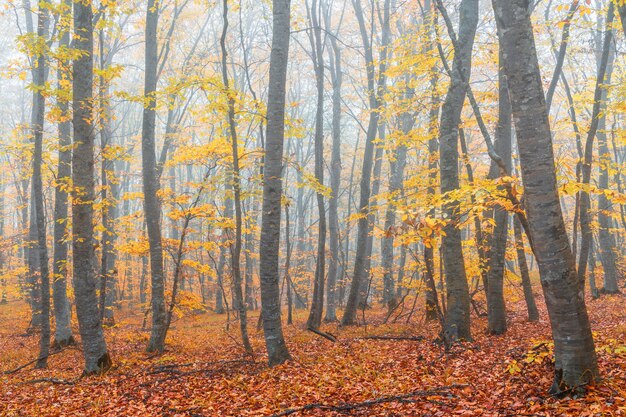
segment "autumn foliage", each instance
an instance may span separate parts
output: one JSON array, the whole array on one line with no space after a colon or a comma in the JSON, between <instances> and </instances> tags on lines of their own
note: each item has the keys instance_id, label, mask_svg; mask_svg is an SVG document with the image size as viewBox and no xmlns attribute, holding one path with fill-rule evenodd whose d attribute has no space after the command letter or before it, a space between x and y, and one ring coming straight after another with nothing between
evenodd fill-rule
<instances>
[{"instance_id":1,"label":"autumn foliage","mask_svg":"<svg viewBox=\"0 0 626 417\"><path fill-rule=\"evenodd\" d=\"M339 342L333 343L304 330L305 311L298 312L294 325L284 327L293 361L273 368L267 368L261 331L250 330L255 356L245 356L235 325L226 331L224 317L210 313L185 316L173 323L165 354L158 356L143 353L150 333L141 330L141 317L131 310L119 311L116 326L105 330L115 365L105 376L80 379L82 364L81 353L73 346L50 357L48 370L35 370L30 366L10 374L5 373L33 359L39 338L23 334L29 314L24 305L17 303L0 306L0 371L0 416L47 416L70 415L93 416L270 416L292 409L294 415L431 416L516 416L521 415L554 416L570 415L579 416L626 415L626 313L622 296L609 296L588 301L603 381L590 388L584 398L556 398L546 394L553 369L550 332L543 303L539 304L542 319L537 323L527 323L523 302L511 305L510 329L506 336L486 336L486 317L473 317L474 341L453 346L447 354L437 341L438 324L423 322L423 312L417 311L407 324L406 316L385 324L383 311L368 311L369 326L340 328L334 323L322 327L337 336ZM386 337L407 337L415 340L393 340ZM259 316L253 313L249 320L254 323ZM295 411L308 405L310 410Z\"/></svg>"}]
</instances>

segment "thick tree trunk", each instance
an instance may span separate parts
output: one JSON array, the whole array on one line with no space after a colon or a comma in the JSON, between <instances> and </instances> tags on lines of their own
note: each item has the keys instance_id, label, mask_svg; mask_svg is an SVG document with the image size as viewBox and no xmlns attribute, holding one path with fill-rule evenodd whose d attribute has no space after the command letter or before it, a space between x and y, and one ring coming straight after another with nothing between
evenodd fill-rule
<instances>
[{"instance_id":1,"label":"thick tree trunk","mask_svg":"<svg viewBox=\"0 0 626 417\"><path fill-rule=\"evenodd\" d=\"M460 49L454 57L450 86L442 108L439 132L441 193L447 193L460 188L458 166L459 155L458 148L458 132L463 105L466 96L468 83L462 77L463 74L468 81L471 73L471 56L478 19L478 0L462 0L459 8L460 18L458 34L458 44ZM460 213L458 202L450 201L443 206L443 215L448 222L444 228L445 234L442 239L442 253L446 279L447 303L444 333L449 340L471 340L470 319L470 301L461 241L461 232L458 227Z\"/></svg>"},{"instance_id":2,"label":"thick tree trunk","mask_svg":"<svg viewBox=\"0 0 626 417\"><path fill-rule=\"evenodd\" d=\"M268 356L269 365L273 366L283 363L290 358L282 330L280 303L279 274L280 221L281 217L282 179L286 81L290 35L290 0L273 0L273 27L267 111L267 125L266 144L263 176L264 180L260 251L260 273L263 327Z\"/></svg>"},{"instance_id":3,"label":"thick tree trunk","mask_svg":"<svg viewBox=\"0 0 626 417\"><path fill-rule=\"evenodd\" d=\"M535 46L532 26L528 12L526 0L493 0L500 43L503 53L503 64L508 83L517 137L522 175L525 191L525 205L551 323L554 342L555 366L555 378L552 392L559 392L569 388L577 388L596 379L598 375L597 360L583 293L578 281L574 258L571 251L559 202L551 133Z\"/></svg>"},{"instance_id":4,"label":"thick tree trunk","mask_svg":"<svg viewBox=\"0 0 626 417\"><path fill-rule=\"evenodd\" d=\"M100 318L96 293L96 266L93 216L94 212L93 203L95 199L94 144L93 107L93 6L91 1L74 2L74 36L75 48L83 53L74 61L73 72L73 134L72 177L73 181L72 194L73 258L73 280L77 315L85 362L84 371L85 375L102 373L109 369L112 364L107 348Z\"/></svg>"},{"instance_id":5,"label":"thick tree trunk","mask_svg":"<svg viewBox=\"0 0 626 417\"><path fill-rule=\"evenodd\" d=\"M148 0L146 17L145 42L145 68L144 103L142 129L142 159L144 202L144 214L147 226L150 256L152 325L150 338L147 348L147 352L160 352L164 351L166 328L166 314L164 294L164 266L160 218L161 214L160 202L158 198L159 182L157 173L155 135L156 137L156 96L158 59L157 30L159 14L159 3L155 0Z\"/></svg>"}]
</instances>

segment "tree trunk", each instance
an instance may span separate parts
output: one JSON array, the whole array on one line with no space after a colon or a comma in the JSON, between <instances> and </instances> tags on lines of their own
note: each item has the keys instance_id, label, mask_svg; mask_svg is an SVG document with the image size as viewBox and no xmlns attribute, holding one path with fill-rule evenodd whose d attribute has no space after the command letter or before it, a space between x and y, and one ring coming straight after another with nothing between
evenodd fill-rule
<instances>
[{"instance_id":1,"label":"tree trunk","mask_svg":"<svg viewBox=\"0 0 626 417\"><path fill-rule=\"evenodd\" d=\"M602 191L598 196L598 221L599 225L598 236L600 259L604 270L603 292L611 294L620 293L617 282L617 249L615 237L612 231L612 219L610 215L612 208L612 203ZM601 191L609 190L609 169L612 163L612 156L608 147L606 123L607 90L603 87L600 106L597 136L599 157L600 161L598 165L599 171L598 187ZM604 85L611 85L615 56L615 44L610 42ZM598 66L602 64L601 54L596 54ZM592 251L590 248L590 255L593 259Z\"/></svg>"},{"instance_id":2,"label":"tree trunk","mask_svg":"<svg viewBox=\"0 0 626 417\"><path fill-rule=\"evenodd\" d=\"M399 199L402 188L408 148L404 145L400 145L394 152L390 166L391 176L388 189L389 199L385 215L385 220L384 229L385 233L381 245L381 260L383 272L383 302L389 309L393 309L397 304L394 277L394 270L393 266L394 256L394 233L393 229L396 221L396 206L393 199ZM410 114L402 114L402 128L404 134L408 134L413 127L414 119Z\"/></svg>"},{"instance_id":3,"label":"tree trunk","mask_svg":"<svg viewBox=\"0 0 626 417\"><path fill-rule=\"evenodd\" d=\"M158 59L157 30L159 14L159 3L155 0L148 0L146 17L145 42L145 69L144 102L142 129L142 159L144 202L144 214L147 226L150 256L152 325L150 338L147 348L147 352L163 352L165 343L166 323L166 314L164 294L164 272L161 227L160 221L161 213L160 202L158 198L159 182L157 173L155 137L156 133L156 96Z\"/></svg>"},{"instance_id":4,"label":"tree trunk","mask_svg":"<svg viewBox=\"0 0 626 417\"><path fill-rule=\"evenodd\" d=\"M222 76L228 104L228 117L233 163L233 170L232 175L234 195L235 217L235 242L231 249L231 265L234 296L239 315L240 329L244 348L247 353L252 354L253 350L249 339L247 327L247 310L242 290L241 263L240 261L242 245L242 214L241 191L239 160L237 128L237 123L235 117L235 92L230 90L227 63L226 37L228 28L228 0L223 0L223 29L220 41L222 55L221 59L222 67Z\"/></svg>"},{"instance_id":5,"label":"tree trunk","mask_svg":"<svg viewBox=\"0 0 626 417\"><path fill-rule=\"evenodd\" d=\"M33 83L36 87L33 92L32 128L34 140L32 188L33 192L37 234L36 255L39 269L40 287L40 296L41 330L39 356L35 368L46 368L50 342L50 288L46 226L44 208L44 194L42 178L43 150L43 139L45 115L45 97L42 91L45 87L47 69L45 50L37 51L35 59L37 64L33 72ZM47 41L49 21L47 6L40 2L38 11L37 28L37 36L40 42Z\"/></svg>"},{"instance_id":6,"label":"tree trunk","mask_svg":"<svg viewBox=\"0 0 626 417\"><path fill-rule=\"evenodd\" d=\"M599 126L602 103L602 98L605 90L605 79L608 62L610 47L612 40L612 30L611 26L614 18L614 4L611 2L608 9L606 23L606 27L602 50L602 54L598 70L594 95L594 102L591 117L591 124L585 144L584 157L582 165L582 181L583 185L589 185L591 181L591 168L593 156L593 143ZM583 289L586 275L587 263L592 237L590 203L590 194L584 190L579 192L580 198L580 213L581 237L580 252L578 264L578 279L580 284Z\"/></svg>"},{"instance_id":7,"label":"tree trunk","mask_svg":"<svg viewBox=\"0 0 626 417\"><path fill-rule=\"evenodd\" d=\"M273 26L267 111L267 126L266 143L263 178L264 177L262 217L260 247L260 273L263 327L268 356L269 365L273 366L283 363L290 358L282 331L278 266L279 257L282 181L286 80L290 34L290 0L273 0Z\"/></svg>"},{"instance_id":8,"label":"tree trunk","mask_svg":"<svg viewBox=\"0 0 626 417\"><path fill-rule=\"evenodd\" d=\"M112 111L109 100L109 82L104 75L100 75L99 94L100 107L101 169L101 180L102 224L103 228L101 240L101 266L100 277L102 281L101 288L101 317L104 323L114 325L114 316L113 307L117 298L115 293L117 277L116 263L117 253L115 247L117 236L114 223L117 217L117 196L113 191L117 187L115 178L109 180L109 176L114 176L114 161L107 159L107 147L111 146L112 136L111 127ZM103 30L100 30L100 68L103 72L111 62L104 59L104 51L105 39Z\"/></svg>"},{"instance_id":9,"label":"tree trunk","mask_svg":"<svg viewBox=\"0 0 626 417\"><path fill-rule=\"evenodd\" d=\"M380 97L377 89L383 86L385 78L384 71L385 65L386 51L390 36L389 21L390 0L385 0L384 22L382 30L381 51L381 68L384 70L379 73L379 82L377 88L376 83L376 77L372 47L367 30L360 0L352 0L358 22L365 55L370 114L367 130L360 185L359 217L357 228L357 237L353 276L346 306L342 320L343 325L356 325L357 309L360 302L366 302L366 300L358 300L369 274L367 257L369 235L371 231L370 216L369 218L372 168L374 156L374 143L378 130Z\"/></svg>"},{"instance_id":10,"label":"tree trunk","mask_svg":"<svg viewBox=\"0 0 626 417\"><path fill-rule=\"evenodd\" d=\"M487 281L488 329L489 334L504 334L507 329L505 303L503 289L503 284L505 268L505 256L507 243L509 216L506 210L497 206L492 213L495 224L493 234L489 243ZM511 148L511 107L506 77L500 65L498 73L499 85L499 95L498 124L496 130L496 139L495 146L497 154L501 157L507 172L511 172L512 159ZM489 174L489 178L496 180L500 175L498 165L492 160ZM500 62L502 62L502 52L500 48Z\"/></svg>"},{"instance_id":11,"label":"tree trunk","mask_svg":"<svg viewBox=\"0 0 626 417\"><path fill-rule=\"evenodd\" d=\"M458 148L458 139L461 114L467 91L467 83L462 77L462 73L468 81L471 73L471 56L478 19L478 0L462 0L459 8L460 18L458 36L459 51L454 57L450 86L442 108L439 133L441 193L447 193L460 188L458 166L459 155ZM461 232L458 227L460 213L458 202L451 201L443 206L443 215L448 222L443 230L445 234L442 238L442 253L446 279L447 303L445 322L445 336L450 340L471 340L469 290L466 275L461 240Z\"/></svg>"},{"instance_id":12,"label":"tree trunk","mask_svg":"<svg viewBox=\"0 0 626 417\"><path fill-rule=\"evenodd\" d=\"M430 138L428 142L428 182L427 193L430 203L435 195L437 180L437 172L438 146L437 130L439 114L439 95L437 91L437 86L439 79L438 72L434 66L430 80L431 97L428 132ZM424 258L426 266L425 280L427 285L425 296L425 317L427 321L431 321L438 320L438 299L436 287L430 284L435 282L435 277L434 250L432 246L424 246ZM435 50L437 41L436 34L437 15L433 11L433 6L431 0L426 0L425 5L426 14L423 19L429 20L429 46L430 50ZM428 216L435 218L436 213L434 207L428 212Z\"/></svg>"},{"instance_id":13,"label":"tree trunk","mask_svg":"<svg viewBox=\"0 0 626 417\"><path fill-rule=\"evenodd\" d=\"M583 384L593 382L598 375L597 360L583 293L577 278L575 263L567 236L558 196L555 164L549 122L535 46L532 26L528 12L526 0L493 0L500 42L503 52L503 64L508 83L517 137L522 176L525 189L525 204L532 238L553 333L555 361L555 378L552 392L560 392L569 388L578 388Z\"/></svg>"},{"instance_id":14,"label":"tree trunk","mask_svg":"<svg viewBox=\"0 0 626 417\"><path fill-rule=\"evenodd\" d=\"M331 193L329 200L329 211L328 215L329 225L329 246L330 254L327 284L327 304L325 321L337 321L336 309L337 305L335 293L338 277L340 245L339 236L339 216L338 212L339 202L339 190L341 182L341 93L343 78L341 63L341 51L335 37L330 37L331 46L329 50L329 62L333 92L332 97L332 147L330 173Z\"/></svg>"},{"instance_id":15,"label":"tree trunk","mask_svg":"<svg viewBox=\"0 0 626 417\"><path fill-rule=\"evenodd\" d=\"M96 294L95 247L93 218L94 214L93 203L95 199L94 145L95 137L93 122L93 16L91 1L74 2L74 36L75 48L83 53L74 61L73 72L73 134L72 177L73 181L72 194L73 258L73 278L76 308L85 362L84 375L103 373L108 370L112 364L107 348L100 318Z\"/></svg>"},{"instance_id":16,"label":"tree trunk","mask_svg":"<svg viewBox=\"0 0 626 417\"><path fill-rule=\"evenodd\" d=\"M317 99L314 139L315 157L315 176L319 186L324 186L324 111L324 65L321 22L319 15L321 4L316 0L312 0L310 12L310 22L313 28L311 36L310 34L313 61L315 72ZM314 288L309 317L307 321L307 328L318 330L321 324L324 302L325 264L326 222L326 214L324 196L322 190L317 190L316 195L318 214L318 233Z\"/></svg>"},{"instance_id":17,"label":"tree trunk","mask_svg":"<svg viewBox=\"0 0 626 417\"><path fill-rule=\"evenodd\" d=\"M69 231L68 224L68 199L67 186L71 180L71 161L72 157L71 144L71 132L72 126L70 121L69 102L63 99L58 99L58 105L62 118L58 125L59 143L57 176L55 192L53 236L54 242L53 267L53 294L55 325L56 323L53 346L62 347L75 343L70 325L71 317L71 307L67 295L67 280L68 248L66 237ZM70 47L70 31L72 15L72 0L64 0L61 20L67 24L60 36L60 47ZM58 71L58 79L68 81L71 74L65 68L69 67L69 61L65 61ZM60 81L57 88L62 89Z\"/></svg>"},{"instance_id":18,"label":"tree trunk","mask_svg":"<svg viewBox=\"0 0 626 417\"><path fill-rule=\"evenodd\" d=\"M527 308L528 319L531 323L539 320L539 313L536 304L533 292L526 258L526 254L524 250L524 244L523 240L522 229L518 219L514 215L514 232L516 253L521 277L524 296Z\"/></svg>"}]
</instances>

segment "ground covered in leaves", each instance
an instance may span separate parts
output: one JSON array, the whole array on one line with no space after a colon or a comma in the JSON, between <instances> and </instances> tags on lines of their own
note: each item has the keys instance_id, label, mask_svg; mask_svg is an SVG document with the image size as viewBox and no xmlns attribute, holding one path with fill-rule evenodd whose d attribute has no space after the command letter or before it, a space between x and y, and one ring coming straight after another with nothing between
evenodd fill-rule
<instances>
[{"instance_id":1,"label":"ground covered in leaves","mask_svg":"<svg viewBox=\"0 0 626 417\"><path fill-rule=\"evenodd\" d=\"M142 314L125 309L118 312L117 326L107 329L106 335L115 367L104 376L80 379L82 356L78 348L69 348L50 357L48 370L35 370L30 366L10 374L6 373L35 358L37 350L37 337L23 334L29 320L26 306L16 302L0 306L0 416L267 416L277 415L442 416L454 415L475 416L626 416L626 297L606 296L588 302L603 380L583 398L553 398L546 393L551 383L552 368L549 324L543 306L541 322L526 323L522 304L511 305L510 330L505 336L486 336L486 319L474 317L474 342L455 346L449 354L433 341L438 331L436 323L425 324L417 312L409 325L404 320L383 325L384 312L368 311L368 326L340 328L335 324L326 324L323 329L337 336L338 342L334 343L304 330L305 312L298 312L294 326L286 326L286 337L294 360L272 369L266 366L262 333L254 329L259 314L252 313L250 319L255 357L244 357L238 338L238 325L232 322L229 331L225 330L225 317L209 313L184 317L175 322L169 335L167 352L160 356L147 355L144 351L149 334L141 330ZM386 339L390 336L410 336L408 340Z\"/></svg>"}]
</instances>

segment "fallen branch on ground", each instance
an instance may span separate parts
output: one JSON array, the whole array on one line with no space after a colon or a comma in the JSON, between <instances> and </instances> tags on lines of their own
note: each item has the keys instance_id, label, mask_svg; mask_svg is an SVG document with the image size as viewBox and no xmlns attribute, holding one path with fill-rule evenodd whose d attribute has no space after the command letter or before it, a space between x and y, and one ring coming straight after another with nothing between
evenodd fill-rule
<instances>
[{"instance_id":1,"label":"fallen branch on ground","mask_svg":"<svg viewBox=\"0 0 626 417\"><path fill-rule=\"evenodd\" d=\"M311 327L307 327L307 330L312 332L322 337L323 337L332 342L337 342L337 340L336 336L335 336L330 333L325 333Z\"/></svg>"},{"instance_id":2,"label":"fallen branch on ground","mask_svg":"<svg viewBox=\"0 0 626 417\"><path fill-rule=\"evenodd\" d=\"M451 386L441 387L428 390L421 390L415 391L405 394L390 396L385 396L357 403L348 403L337 405L330 405L319 403L313 403L303 406L294 408L290 408L278 413L266 417L282 417L297 413L316 409L320 410L329 411L344 412L381 404L394 402L407 403L416 402L423 399L423 397L436 396L440 396L457 397L449 391L454 388L460 388L468 385L453 385Z\"/></svg>"},{"instance_id":3,"label":"fallen branch on ground","mask_svg":"<svg viewBox=\"0 0 626 417\"><path fill-rule=\"evenodd\" d=\"M14 369L6 371L3 373L7 375L16 373L21 370L35 363L41 359L46 359L50 357L60 353L66 350L80 350L80 349L73 347L68 347L52 352L47 355L44 357L39 357Z\"/></svg>"},{"instance_id":4,"label":"fallen branch on ground","mask_svg":"<svg viewBox=\"0 0 626 417\"><path fill-rule=\"evenodd\" d=\"M41 378L37 379L31 380L23 382L31 384L48 382L53 384L64 385L74 385L76 381L71 381L54 378Z\"/></svg>"},{"instance_id":5,"label":"fallen branch on ground","mask_svg":"<svg viewBox=\"0 0 626 417\"><path fill-rule=\"evenodd\" d=\"M364 336L366 337L356 338L356 340L387 340L408 341L421 341L425 340L425 338L421 336Z\"/></svg>"}]
</instances>

